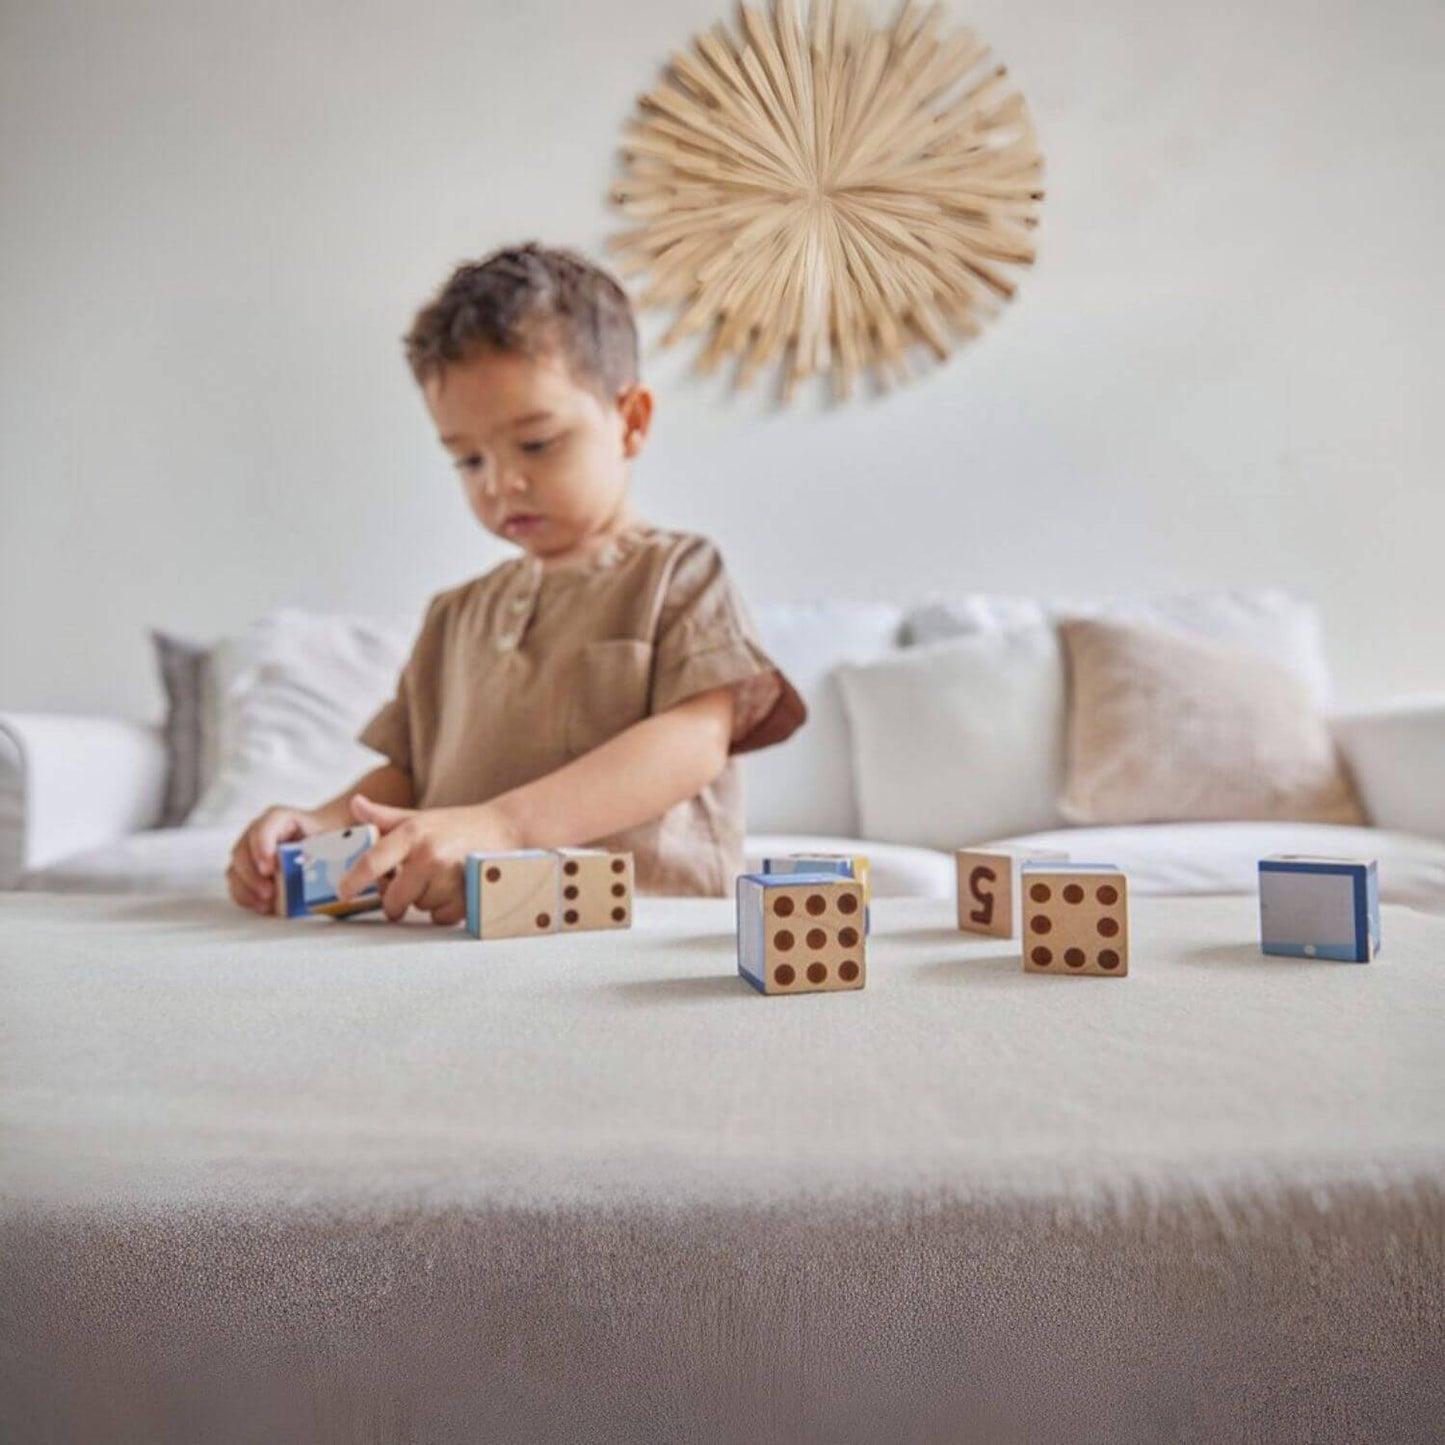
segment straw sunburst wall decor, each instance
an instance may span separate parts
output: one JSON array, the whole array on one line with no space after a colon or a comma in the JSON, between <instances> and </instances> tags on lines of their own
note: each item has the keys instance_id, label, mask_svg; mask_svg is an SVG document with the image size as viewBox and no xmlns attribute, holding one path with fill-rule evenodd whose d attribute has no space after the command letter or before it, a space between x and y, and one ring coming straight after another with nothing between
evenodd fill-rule
<instances>
[{"instance_id":1,"label":"straw sunburst wall decor","mask_svg":"<svg viewBox=\"0 0 1445 1445\"><path fill-rule=\"evenodd\" d=\"M612 239L624 274L651 277L640 302L681 308L663 343L708 331L697 365L704 372L735 356L741 386L778 360L786 397L810 374L831 371L835 395L846 397L861 373L883 384L906 376L909 349L920 343L943 361L957 337L972 337L1015 291L1009 268L1032 263L1043 164L1025 100L983 43L966 28L945 33L942 5L926 10L909 0L891 25L877 28L852 0L815 0L806 19L790 0L776 0L769 13L743 3L737 33L721 23L672 59L660 85L642 98L623 145L623 174L612 201L635 225Z\"/></svg>"}]
</instances>

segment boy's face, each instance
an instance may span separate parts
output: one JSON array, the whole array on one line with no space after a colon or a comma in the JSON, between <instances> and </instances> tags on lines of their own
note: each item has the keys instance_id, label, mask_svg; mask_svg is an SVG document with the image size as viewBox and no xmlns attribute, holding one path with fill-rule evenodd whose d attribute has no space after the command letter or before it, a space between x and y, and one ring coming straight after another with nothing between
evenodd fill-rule
<instances>
[{"instance_id":1,"label":"boy's face","mask_svg":"<svg viewBox=\"0 0 1445 1445\"><path fill-rule=\"evenodd\" d=\"M429 377L421 389L442 441L456 461L471 508L484 527L543 560L560 561L587 551L589 543L611 534L628 519L628 462L640 452L651 420L652 395L638 384L627 388L609 402L574 378L563 357L546 352L530 357L488 350Z\"/></svg>"}]
</instances>

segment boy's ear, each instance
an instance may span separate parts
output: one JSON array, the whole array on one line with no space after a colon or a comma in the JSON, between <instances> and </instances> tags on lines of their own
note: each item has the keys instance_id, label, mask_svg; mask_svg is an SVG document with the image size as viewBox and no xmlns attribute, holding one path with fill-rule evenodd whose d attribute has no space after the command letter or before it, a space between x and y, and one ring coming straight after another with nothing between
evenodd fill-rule
<instances>
[{"instance_id":1,"label":"boy's ear","mask_svg":"<svg viewBox=\"0 0 1445 1445\"><path fill-rule=\"evenodd\" d=\"M630 459L636 456L641 450L649 431L653 413L653 396L649 389L640 384L633 384L617 393L617 405L623 421L624 456Z\"/></svg>"}]
</instances>

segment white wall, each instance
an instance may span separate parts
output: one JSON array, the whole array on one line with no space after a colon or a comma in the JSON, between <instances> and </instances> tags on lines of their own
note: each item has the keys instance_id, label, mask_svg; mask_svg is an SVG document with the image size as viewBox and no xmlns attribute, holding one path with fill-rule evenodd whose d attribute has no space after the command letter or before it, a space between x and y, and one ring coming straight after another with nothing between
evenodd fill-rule
<instances>
[{"instance_id":1,"label":"white wall","mask_svg":"<svg viewBox=\"0 0 1445 1445\"><path fill-rule=\"evenodd\" d=\"M605 205L619 129L666 55L728 9L722 0L630 0L606 7L556 0L131 0L7 0L0 21L0 706L158 711L144 628L215 636L278 602L377 612L417 612L428 594L494 562L500 548L471 525L401 359L399 341L413 310L458 259L528 236L600 250L614 222ZM991 39L1033 102L1050 168L1040 262L1000 324L951 363L891 397L832 410L815 398L787 410L688 375L685 354L649 352L660 423L638 475L645 512L718 538L754 602L832 594L871 598L980 588L1031 591L1285 582L1320 598L1344 696L1445 686L1445 414L1441 396L1444 7L1437 1L979 0L957 10Z\"/></svg>"}]
</instances>

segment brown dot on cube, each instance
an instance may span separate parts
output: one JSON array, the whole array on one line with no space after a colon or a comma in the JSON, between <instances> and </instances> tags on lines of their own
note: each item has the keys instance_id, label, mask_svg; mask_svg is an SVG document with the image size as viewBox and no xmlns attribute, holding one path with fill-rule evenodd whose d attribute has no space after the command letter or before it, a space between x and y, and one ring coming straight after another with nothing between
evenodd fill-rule
<instances>
[{"instance_id":1,"label":"brown dot on cube","mask_svg":"<svg viewBox=\"0 0 1445 1445\"><path fill-rule=\"evenodd\" d=\"M775 948L779 951L785 952L791 950L795 942L795 938L792 932L787 930L780 930L774 935L773 942Z\"/></svg>"},{"instance_id":2,"label":"brown dot on cube","mask_svg":"<svg viewBox=\"0 0 1445 1445\"><path fill-rule=\"evenodd\" d=\"M782 917L790 916L794 911L794 900L789 896L783 895L776 898L773 902L773 910L776 915Z\"/></svg>"},{"instance_id":3,"label":"brown dot on cube","mask_svg":"<svg viewBox=\"0 0 1445 1445\"><path fill-rule=\"evenodd\" d=\"M617 874L623 873L626 868L626 860L622 858L614 858L611 863L611 871Z\"/></svg>"},{"instance_id":4,"label":"brown dot on cube","mask_svg":"<svg viewBox=\"0 0 1445 1445\"><path fill-rule=\"evenodd\" d=\"M1033 949L1030 956L1032 962L1038 967L1047 967L1052 961L1052 952L1046 947L1040 946Z\"/></svg>"},{"instance_id":5,"label":"brown dot on cube","mask_svg":"<svg viewBox=\"0 0 1445 1445\"><path fill-rule=\"evenodd\" d=\"M810 950L817 951L823 949L827 943L827 934L823 929L815 928L808 931L806 942Z\"/></svg>"},{"instance_id":6,"label":"brown dot on cube","mask_svg":"<svg viewBox=\"0 0 1445 1445\"><path fill-rule=\"evenodd\" d=\"M537 915L536 920L536 926L540 929L546 929L550 927L551 921L550 914L544 912Z\"/></svg>"},{"instance_id":7,"label":"brown dot on cube","mask_svg":"<svg viewBox=\"0 0 1445 1445\"><path fill-rule=\"evenodd\" d=\"M568 925L573 925L578 922L579 916L578 911L569 909L564 914L564 920Z\"/></svg>"},{"instance_id":8,"label":"brown dot on cube","mask_svg":"<svg viewBox=\"0 0 1445 1445\"><path fill-rule=\"evenodd\" d=\"M1082 968L1086 961L1086 956L1083 950L1075 947L1067 949L1064 956L1065 963L1072 968Z\"/></svg>"},{"instance_id":9,"label":"brown dot on cube","mask_svg":"<svg viewBox=\"0 0 1445 1445\"><path fill-rule=\"evenodd\" d=\"M838 972L841 979L846 982L855 981L859 976L860 971L859 966L856 962L850 959L846 959L839 965Z\"/></svg>"},{"instance_id":10,"label":"brown dot on cube","mask_svg":"<svg viewBox=\"0 0 1445 1445\"><path fill-rule=\"evenodd\" d=\"M564 897L569 900L575 900L579 895L579 888L575 885L567 885L564 891Z\"/></svg>"},{"instance_id":11,"label":"brown dot on cube","mask_svg":"<svg viewBox=\"0 0 1445 1445\"><path fill-rule=\"evenodd\" d=\"M825 912L827 907L827 902L823 895L814 893L809 895L806 901L806 908L808 913L813 916L819 916Z\"/></svg>"},{"instance_id":12,"label":"brown dot on cube","mask_svg":"<svg viewBox=\"0 0 1445 1445\"><path fill-rule=\"evenodd\" d=\"M858 900L855 894L845 892L838 900L839 911L845 914L850 915L856 912L858 907Z\"/></svg>"},{"instance_id":13,"label":"brown dot on cube","mask_svg":"<svg viewBox=\"0 0 1445 1445\"><path fill-rule=\"evenodd\" d=\"M1111 949L1104 949L1098 956L1098 963L1101 968L1111 971L1119 967L1121 959L1118 953Z\"/></svg>"},{"instance_id":14,"label":"brown dot on cube","mask_svg":"<svg viewBox=\"0 0 1445 1445\"><path fill-rule=\"evenodd\" d=\"M502 876L500 868L492 866L487 869L485 874L487 881L494 883L498 882Z\"/></svg>"},{"instance_id":15,"label":"brown dot on cube","mask_svg":"<svg viewBox=\"0 0 1445 1445\"><path fill-rule=\"evenodd\" d=\"M783 964L775 968L773 978L775 983L782 986L791 986L795 979L795 971L791 965Z\"/></svg>"},{"instance_id":16,"label":"brown dot on cube","mask_svg":"<svg viewBox=\"0 0 1445 1445\"><path fill-rule=\"evenodd\" d=\"M622 907L617 907L612 910L611 916L613 921L620 923L626 920L627 916L627 910Z\"/></svg>"},{"instance_id":17,"label":"brown dot on cube","mask_svg":"<svg viewBox=\"0 0 1445 1445\"><path fill-rule=\"evenodd\" d=\"M1118 920L1108 917L1098 920L1097 929L1101 936L1108 938L1114 938L1119 932Z\"/></svg>"},{"instance_id":18,"label":"brown dot on cube","mask_svg":"<svg viewBox=\"0 0 1445 1445\"><path fill-rule=\"evenodd\" d=\"M1105 884L1098 888L1096 895L1097 900L1101 905L1111 906L1117 903L1119 899L1119 890L1113 885Z\"/></svg>"},{"instance_id":19,"label":"brown dot on cube","mask_svg":"<svg viewBox=\"0 0 1445 1445\"><path fill-rule=\"evenodd\" d=\"M1042 883L1035 883L1031 885L1029 895L1032 901L1042 903L1049 901L1052 892L1047 885Z\"/></svg>"},{"instance_id":20,"label":"brown dot on cube","mask_svg":"<svg viewBox=\"0 0 1445 1445\"><path fill-rule=\"evenodd\" d=\"M839 930L838 941L844 948L851 948L857 945L858 939L858 931L851 927L845 927Z\"/></svg>"},{"instance_id":21,"label":"brown dot on cube","mask_svg":"<svg viewBox=\"0 0 1445 1445\"><path fill-rule=\"evenodd\" d=\"M569 876L576 876L579 871L579 863L575 860L568 860L564 865L564 873Z\"/></svg>"},{"instance_id":22,"label":"brown dot on cube","mask_svg":"<svg viewBox=\"0 0 1445 1445\"><path fill-rule=\"evenodd\" d=\"M1037 914L1030 919L1030 930L1038 934L1046 934L1050 932L1052 925L1051 920L1046 914Z\"/></svg>"},{"instance_id":23,"label":"brown dot on cube","mask_svg":"<svg viewBox=\"0 0 1445 1445\"><path fill-rule=\"evenodd\" d=\"M1079 884L1068 884L1063 890L1062 896L1067 903L1076 905L1082 902L1084 898L1084 890Z\"/></svg>"},{"instance_id":24,"label":"brown dot on cube","mask_svg":"<svg viewBox=\"0 0 1445 1445\"><path fill-rule=\"evenodd\" d=\"M815 961L808 966L807 975L810 982L816 985L824 982L827 977L827 967L820 961Z\"/></svg>"},{"instance_id":25,"label":"brown dot on cube","mask_svg":"<svg viewBox=\"0 0 1445 1445\"><path fill-rule=\"evenodd\" d=\"M626 896L627 890L625 884L620 883L612 885L611 892L612 896L616 898L621 898Z\"/></svg>"}]
</instances>

